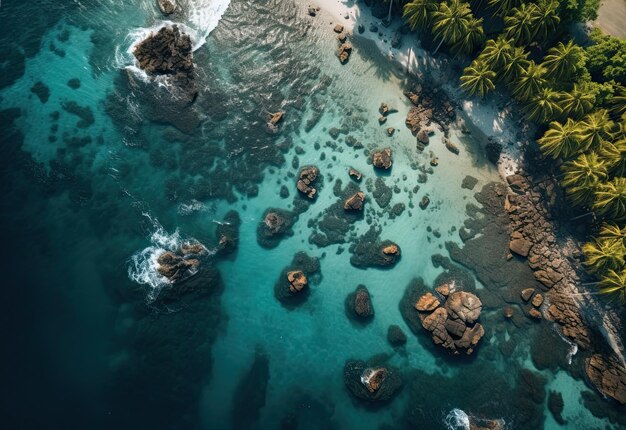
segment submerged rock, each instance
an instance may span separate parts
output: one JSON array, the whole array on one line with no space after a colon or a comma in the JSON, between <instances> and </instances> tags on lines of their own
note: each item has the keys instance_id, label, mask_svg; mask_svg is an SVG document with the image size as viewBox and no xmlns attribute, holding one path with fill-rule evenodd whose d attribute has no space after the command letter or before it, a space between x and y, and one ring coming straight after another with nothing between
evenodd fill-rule
<instances>
[{"instance_id":1,"label":"submerged rock","mask_svg":"<svg viewBox=\"0 0 626 430\"><path fill-rule=\"evenodd\" d=\"M403 330L397 325L391 325L388 329L387 335L387 339L391 346L397 347L406 344L407 340L407 337Z\"/></svg>"},{"instance_id":2,"label":"submerged rock","mask_svg":"<svg viewBox=\"0 0 626 430\"><path fill-rule=\"evenodd\" d=\"M217 235L219 253L224 255L233 253L237 250L239 238L239 229L241 222L238 212L231 210L224 217L223 221L218 226L216 230L216 237Z\"/></svg>"},{"instance_id":3,"label":"submerged rock","mask_svg":"<svg viewBox=\"0 0 626 430\"><path fill-rule=\"evenodd\" d=\"M175 12L178 6L177 5L176 0L157 0L158 6L161 12L166 15L169 15Z\"/></svg>"},{"instance_id":4,"label":"submerged rock","mask_svg":"<svg viewBox=\"0 0 626 430\"><path fill-rule=\"evenodd\" d=\"M346 312L349 318L362 322L370 322L374 315L374 309L369 292L364 285L359 285L354 292L350 293L346 298L345 304L346 306Z\"/></svg>"},{"instance_id":5,"label":"submerged rock","mask_svg":"<svg viewBox=\"0 0 626 430\"><path fill-rule=\"evenodd\" d=\"M361 181L362 177L362 173L355 169L351 168L350 168L348 172L348 173L350 177L358 182Z\"/></svg>"},{"instance_id":6,"label":"submerged rock","mask_svg":"<svg viewBox=\"0 0 626 430\"><path fill-rule=\"evenodd\" d=\"M257 241L262 247L269 248L273 248L277 246L284 237L289 236L293 234L292 227L296 217L294 213L283 209L269 208L265 211L263 218L259 223L257 229Z\"/></svg>"},{"instance_id":7,"label":"submerged rock","mask_svg":"<svg viewBox=\"0 0 626 430\"><path fill-rule=\"evenodd\" d=\"M392 166L393 162L392 157L392 153L390 148L385 148L381 150L375 150L372 154L372 162L375 168L387 170Z\"/></svg>"},{"instance_id":8,"label":"submerged rock","mask_svg":"<svg viewBox=\"0 0 626 430\"><path fill-rule=\"evenodd\" d=\"M548 408L554 418L560 425L566 425L566 420L562 417L562 413L564 409L564 403L562 394L554 391L550 391L548 398Z\"/></svg>"}]
</instances>

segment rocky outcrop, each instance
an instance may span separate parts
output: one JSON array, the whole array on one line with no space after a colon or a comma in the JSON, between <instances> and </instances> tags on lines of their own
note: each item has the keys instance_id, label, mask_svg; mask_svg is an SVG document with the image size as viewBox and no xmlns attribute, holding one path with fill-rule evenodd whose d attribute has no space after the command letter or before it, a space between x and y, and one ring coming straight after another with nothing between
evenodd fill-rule
<instances>
[{"instance_id":1,"label":"rocky outcrop","mask_svg":"<svg viewBox=\"0 0 626 430\"><path fill-rule=\"evenodd\" d=\"M346 41L345 41L339 46L337 54L340 61L343 64L347 63L350 57L352 50L352 46L350 42Z\"/></svg>"},{"instance_id":2,"label":"rocky outcrop","mask_svg":"<svg viewBox=\"0 0 626 430\"><path fill-rule=\"evenodd\" d=\"M345 304L347 316L351 319L360 322L367 322L371 321L374 315L374 309L369 292L364 285L359 285L354 292L350 293L346 298Z\"/></svg>"},{"instance_id":3,"label":"rocky outcrop","mask_svg":"<svg viewBox=\"0 0 626 430\"><path fill-rule=\"evenodd\" d=\"M239 238L239 229L241 222L238 212L231 210L224 217L223 221L219 223L216 231L216 235L218 242L218 252L223 255L234 253L237 250Z\"/></svg>"},{"instance_id":4,"label":"rocky outcrop","mask_svg":"<svg viewBox=\"0 0 626 430\"><path fill-rule=\"evenodd\" d=\"M391 400L399 391L402 387L402 381L399 371L391 366L381 365L373 365L373 359L368 362L357 360L348 360L344 367L344 382L351 394L362 401L371 402L385 402Z\"/></svg>"},{"instance_id":5,"label":"rocky outcrop","mask_svg":"<svg viewBox=\"0 0 626 430\"><path fill-rule=\"evenodd\" d=\"M283 238L293 234L292 227L296 217L292 212L282 209L270 208L265 211L263 218L259 223L257 229L257 241L262 247L269 248L273 248L277 246Z\"/></svg>"},{"instance_id":6,"label":"rocky outcrop","mask_svg":"<svg viewBox=\"0 0 626 430\"><path fill-rule=\"evenodd\" d=\"M162 276L166 278L172 283L178 282L189 277L197 272L200 265L201 258L207 254L207 249L200 243L196 241L191 241L183 244L177 249L164 252L157 257L157 272Z\"/></svg>"},{"instance_id":7,"label":"rocky outcrop","mask_svg":"<svg viewBox=\"0 0 626 430\"><path fill-rule=\"evenodd\" d=\"M362 211L365 199L365 195L362 191L358 191L358 192L354 194L344 201L344 210L351 211Z\"/></svg>"},{"instance_id":8,"label":"rocky outcrop","mask_svg":"<svg viewBox=\"0 0 626 430\"><path fill-rule=\"evenodd\" d=\"M349 176L353 179L358 182L361 181L362 177L362 173L357 170L352 168L350 168L348 172Z\"/></svg>"},{"instance_id":9,"label":"rocky outcrop","mask_svg":"<svg viewBox=\"0 0 626 430\"><path fill-rule=\"evenodd\" d=\"M150 34L147 38L136 45L133 51L139 67L149 75L154 76L164 75L174 77L176 81L182 84L193 79L194 65L192 51L192 43L189 35L181 32L177 26L163 26L158 32Z\"/></svg>"},{"instance_id":10,"label":"rocky outcrop","mask_svg":"<svg viewBox=\"0 0 626 430\"><path fill-rule=\"evenodd\" d=\"M481 324L477 322L482 309L482 303L476 295L463 291L455 291L448 296L439 298L429 292L421 296L414 305L415 309L419 316L423 328L430 332L434 343L441 346L454 356L464 352L468 355L472 353L485 333Z\"/></svg>"},{"instance_id":11,"label":"rocky outcrop","mask_svg":"<svg viewBox=\"0 0 626 430\"><path fill-rule=\"evenodd\" d=\"M372 162L375 168L387 170L392 167L393 162L392 157L392 153L390 148L383 148L385 149L377 150L373 151L371 158L372 158Z\"/></svg>"},{"instance_id":12,"label":"rocky outcrop","mask_svg":"<svg viewBox=\"0 0 626 430\"><path fill-rule=\"evenodd\" d=\"M176 0L157 0L157 3L159 8L162 14L169 15L173 13L177 10L178 6Z\"/></svg>"},{"instance_id":13,"label":"rocky outcrop","mask_svg":"<svg viewBox=\"0 0 626 430\"><path fill-rule=\"evenodd\" d=\"M585 370L590 380L603 395L610 397L614 399L623 405L626 404L626 368L614 358L604 356L599 354L595 354L587 360Z\"/></svg>"},{"instance_id":14,"label":"rocky outcrop","mask_svg":"<svg viewBox=\"0 0 626 430\"><path fill-rule=\"evenodd\" d=\"M310 288L311 279L320 272L320 264L317 258L308 256L305 252L298 252L294 257L291 263L283 269L274 287L274 294L276 298L286 306L294 306L300 304L307 298Z\"/></svg>"},{"instance_id":15,"label":"rocky outcrop","mask_svg":"<svg viewBox=\"0 0 626 430\"><path fill-rule=\"evenodd\" d=\"M424 84L420 83L410 84L404 93L413 105L408 112L405 122L406 126L410 129L413 135L417 136L421 130L429 128L434 121L444 133L447 136L449 128L449 124L456 119L456 114L453 102L449 98L445 92L428 82ZM421 139L424 140L423 134Z\"/></svg>"},{"instance_id":16,"label":"rocky outcrop","mask_svg":"<svg viewBox=\"0 0 626 430\"><path fill-rule=\"evenodd\" d=\"M314 199L317 194L317 189L313 185L316 181L318 177L319 173L319 169L314 166L306 166L300 170L297 183L297 190L304 194L310 199Z\"/></svg>"},{"instance_id":17,"label":"rocky outcrop","mask_svg":"<svg viewBox=\"0 0 626 430\"><path fill-rule=\"evenodd\" d=\"M373 226L367 233L350 246L349 250L352 254L350 261L353 266L360 268L376 267L381 268L389 268L396 264L401 259L401 250L399 246L393 242L388 240L380 242L378 235L379 233Z\"/></svg>"}]
</instances>

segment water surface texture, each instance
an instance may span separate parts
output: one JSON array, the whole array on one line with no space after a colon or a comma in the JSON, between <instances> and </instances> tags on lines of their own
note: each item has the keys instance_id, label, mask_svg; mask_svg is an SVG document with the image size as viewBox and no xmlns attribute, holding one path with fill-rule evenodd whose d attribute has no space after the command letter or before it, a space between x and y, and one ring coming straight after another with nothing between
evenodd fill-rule
<instances>
[{"instance_id":1,"label":"water surface texture","mask_svg":"<svg viewBox=\"0 0 626 430\"><path fill-rule=\"evenodd\" d=\"M469 429L470 415L498 421L508 428L612 428L609 420L595 417L583 406L583 395L602 401L580 376L565 372L570 347L546 324L505 322L500 298L485 301L481 318L487 332L472 357L449 357L423 333L414 334L400 313L406 289L417 284L433 289L443 279L457 279L467 290L493 297L468 268L449 261L448 248L464 246L459 231L471 214L481 218L475 194L488 184L501 182L497 169L486 160L480 144L452 124L449 133L460 154L448 152L437 129L423 152L403 122L411 104L403 94L408 77L369 40L356 34L350 39L354 49L348 65L339 64L333 19L323 11L310 18L306 2L291 0L180 0L184 13L163 18L153 0L4 1L1 6L0 110L3 255L3 428L210 429L376 429L380 428ZM192 37L199 93L192 109L174 100L166 84L149 81L133 62L132 46L152 31L175 22ZM348 359L368 360L373 357L402 372L403 388L389 403L369 404L354 398L344 383L344 365ZM208 248L197 271L177 291L156 269L158 256L194 239ZM310 276L310 291L303 303L283 304L275 296L275 284L299 251L319 260L320 270ZM393 268L360 268L351 263L351 247L369 233L376 241L391 240L401 247L402 257ZM256 233L268 207L294 211L293 231L272 248L260 246ZM361 284L368 288L376 315L365 324L346 316L346 297ZM300 167L315 164L320 172L317 200L310 202L295 189ZM346 191L359 187L367 196L363 215L346 220L338 203ZM372 150L391 147L394 165L385 173L375 171L369 157ZM237 225L239 240L234 253L218 253L220 232ZM548 393L559 392L565 401L560 425L548 410ZM386 339L389 326L398 325L409 338L405 346L393 348ZM275 132L267 128L268 114L283 110L284 118ZM378 122L381 101L396 109L382 127ZM360 184L348 177L350 167L364 173ZM472 190L461 185L468 174L478 181ZM423 210L419 204L428 195L431 203Z\"/></svg>"}]
</instances>

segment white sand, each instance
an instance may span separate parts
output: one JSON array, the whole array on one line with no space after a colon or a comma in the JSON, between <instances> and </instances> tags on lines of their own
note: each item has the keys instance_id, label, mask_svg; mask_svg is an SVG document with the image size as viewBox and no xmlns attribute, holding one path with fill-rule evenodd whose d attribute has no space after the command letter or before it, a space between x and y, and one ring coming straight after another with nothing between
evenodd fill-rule
<instances>
[{"instance_id":1,"label":"white sand","mask_svg":"<svg viewBox=\"0 0 626 430\"><path fill-rule=\"evenodd\" d=\"M442 86L459 104L461 111L459 116L464 119L468 128L476 138L486 143L488 136L503 144L503 151L499 167L500 174L504 177L516 172L523 156L520 149L529 142L534 130L523 124L515 113L516 105L507 97L501 94L492 94L484 99L470 98L458 87L458 75L452 71L454 65L460 64L441 53L434 58L422 48L419 40L414 33L403 35L400 48L391 48L391 41L396 31L403 23L399 18L395 18L388 27L383 26L381 20L373 17L369 8L349 1L335 0L315 0L310 3L311 6L319 6L323 12L332 18L331 27L338 23L344 26L346 31L374 41L382 53L391 60L395 60L402 70L406 70L409 56L410 58L410 73L419 76L427 72L434 81ZM378 28L378 32L372 32L368 29L373 22ZM357 25L362 24L366 30L358 35ZM346 3L353 4L349 7ZM317 16L324 19L322 15Z\"/></svg>"}]
</instances>

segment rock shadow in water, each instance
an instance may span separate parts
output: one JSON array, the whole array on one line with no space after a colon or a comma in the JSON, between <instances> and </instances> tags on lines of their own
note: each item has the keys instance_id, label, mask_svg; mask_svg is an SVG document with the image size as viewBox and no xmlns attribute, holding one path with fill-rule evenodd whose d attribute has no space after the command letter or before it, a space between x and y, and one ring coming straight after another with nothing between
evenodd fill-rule
<instances>
[{"instance_id":1,"label":"rock shadow in water","mask_svg":"<svg viewBox=\"0 0 626 430\"><path fill-rule=\"evenodd\" d=\"M254 428L260 416L261 409L265 406L267 390L270 378L269 358L261 346L257 346L255 350L255 356L252 365L246 373L241 378L235 390L233 397L233 406L231 417L233 429L242 430Z\"/></svg>"}]
</instances>

